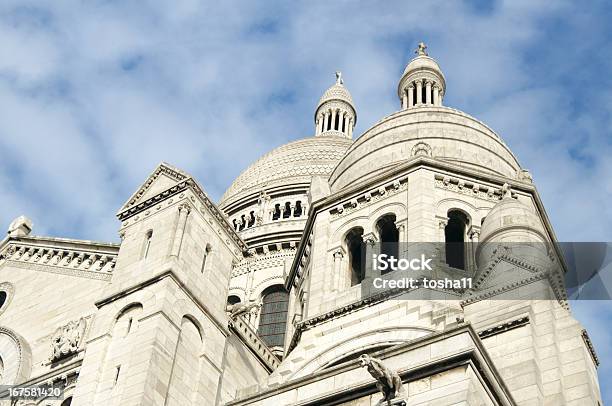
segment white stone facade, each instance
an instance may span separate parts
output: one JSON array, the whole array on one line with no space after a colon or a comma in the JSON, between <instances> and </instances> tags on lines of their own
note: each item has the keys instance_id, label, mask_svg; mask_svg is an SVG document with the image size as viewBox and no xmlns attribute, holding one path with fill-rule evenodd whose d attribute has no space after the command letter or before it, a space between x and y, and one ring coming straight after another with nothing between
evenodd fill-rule
<instances>
[{"instance_id":1,"label":"white stone facade","mask_svg":"<svg viewBox=\"0 0 612 406\"><path fill-rule=\"evenodd\" d=\"M460 111L442 105L447 83L439 66L420 43L416 56L407 66L398 84L399 110L382 119L353 141L357 110L340 74L315 108L313 136L281 146L258 160L237 178L216 206L191 176L167 164L161 164L119 211L121 244L34 236L32 222L23 216L14 221L0 247L0 384L57 385L65 390L66 400L3 401L7 404L67 406L118 405L379 405L381 395L372 376L360 365L359 354L373 354L400 377L405 390L392 404L417 405L602 405L596 371L599 361L585 331L569 312L562 279L553 264L560 264L559 252L537 248L556 239L532 179L500 137L485 124ZM356 276L353 237L372 247L385 239L383 227L390 227L397 243L432 243L438 276L472 277L474 290L433 292L426 289L366 295L363 288L368 276ZM462 221L462 267L448 261L449 226ZM529 248L529 260L518 255L511 244Z\"/></svg>"}]
</instances>

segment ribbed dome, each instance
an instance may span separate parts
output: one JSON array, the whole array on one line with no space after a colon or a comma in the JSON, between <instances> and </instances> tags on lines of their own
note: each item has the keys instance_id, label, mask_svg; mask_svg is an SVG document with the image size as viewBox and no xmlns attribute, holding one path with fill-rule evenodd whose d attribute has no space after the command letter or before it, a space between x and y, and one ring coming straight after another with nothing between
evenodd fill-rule
<instances>
[{"instance_id":1,"label":"ribbed dome","mask_svg":"<svg viewBox=\"0 0 612 406\"><path fill-rule=\"evenodd\" d=\"M507 196L496 204L487 215L481 227L480 240L482 242L489 240L493 235L505 230L521 228L531 230L544 236L545 232L538 216L531 208L514 198Z\"/></svg>"},{"instance_id":2,"label":"ribbed dome","mask_svg":"<svg viewBox=\"0 0 612 406\"><path fill-rule=\"evenodd\" d=\"M329 88L328 88L320 99L317 108L321 106L324 102L335 100L344 101L348 103L354 107L354 104L350 92L345 88L343 84L339 83L336 83Z\"/></svg>"},{"instance_id":3,"label":"ribbed dome","mask_svg":"<svg viewBox=\"0 0 612 406\"><path fill-rule=\"evenodd\" d=\"M314 175L328 176L353 142L345 137L334 135L323 135L321 136L297 140L276 148L262 157L245 170L230 186L221 199L220 206L224 206L244 196L258 191L265 187L288 185L303 182L310 182Z\"/></svg>"}]
</instances>

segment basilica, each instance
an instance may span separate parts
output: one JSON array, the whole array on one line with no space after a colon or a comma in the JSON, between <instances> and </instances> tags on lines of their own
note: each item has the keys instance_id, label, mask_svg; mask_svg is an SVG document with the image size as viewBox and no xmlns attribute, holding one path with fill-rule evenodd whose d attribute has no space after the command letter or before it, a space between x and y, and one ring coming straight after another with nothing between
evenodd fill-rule
<instances>
[{"instance_id":1,"label":"basilica","mask_svg":"<svg viewBox=\"0 0 612 406\"><path fill-rule=\"evenodd\" d=\"M383 406L505 405L602 406L596 367L600 363L587 333L570 311L563 276L565 266L550 221L532 179L499 134L474 117L443 104L448 84L440 67L421 42L397 83L397 108L361 134L353 134L359 112L340 73L314 107L312 134L272 150L241 172L217 203L211 200L200 183L186 172L165 162L159 165L117 212L120 244L38 235L32 221L24 215L14 220L0 244L0 386L0 404L56 406L320 405ZM461 286L421 286L410 289L371 290L374 270L367 268L364 252L401 251L422 243L433 261L434 277L471 282ZM7 387L59 388L61 395L16 396Z\"/></svg>"}]
</instances>

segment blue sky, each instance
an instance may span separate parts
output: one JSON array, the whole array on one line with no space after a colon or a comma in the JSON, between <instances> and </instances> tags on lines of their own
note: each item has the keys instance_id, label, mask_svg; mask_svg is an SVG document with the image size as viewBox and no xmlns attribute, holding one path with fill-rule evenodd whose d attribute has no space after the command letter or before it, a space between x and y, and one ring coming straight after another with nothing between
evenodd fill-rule
<instances>
[{"instance_id":1,"label":"blue sky","mask_svg":"<svg viewBox=\"0 0 612 406\"><path fill-rule=\"evenodd\" d=\"M118 224L113 214L160 161L167 161L193 174L216 200L242 170L263 153L290 140L313 135L313 112L320 94L334 81L333 71L340 69L359 112L356 135L400 106L395 91L401 73L418 41L425 41L447 75L446 105L466 111L487 123L505 139L524 167L531 170L560 241L612 241L612 129L612 24L612 9L604 0L585 3L567 1L323 2L137 1L4 1L0 5L0 224L7 226L14 217L24 213L34 220L36 234L116 241ZM608 327L612 321L611 302L581 302L574 311L589 330L603 363L599 370L602 383L610 383L612 342ZM602 386L608 400L612 402L612 390Z\"/></svg>"}]
</instances>

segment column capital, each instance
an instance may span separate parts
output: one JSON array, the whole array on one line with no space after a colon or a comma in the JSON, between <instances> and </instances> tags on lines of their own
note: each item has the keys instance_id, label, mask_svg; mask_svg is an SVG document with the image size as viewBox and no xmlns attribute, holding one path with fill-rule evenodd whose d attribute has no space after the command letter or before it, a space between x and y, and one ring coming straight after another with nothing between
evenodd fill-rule
<instances>
[{"instance_id":1,"label":"column capital","mask_svg":"<svg viewBox=\"0 0 612 406\"><path fill-rule=\"evenodd\" d=\"M179 213L181 213L185 212L185 214L189 214L191 210L191 208L189 204L185 202L179 205L178 208Z\"/></svg>"}]
</instances>

